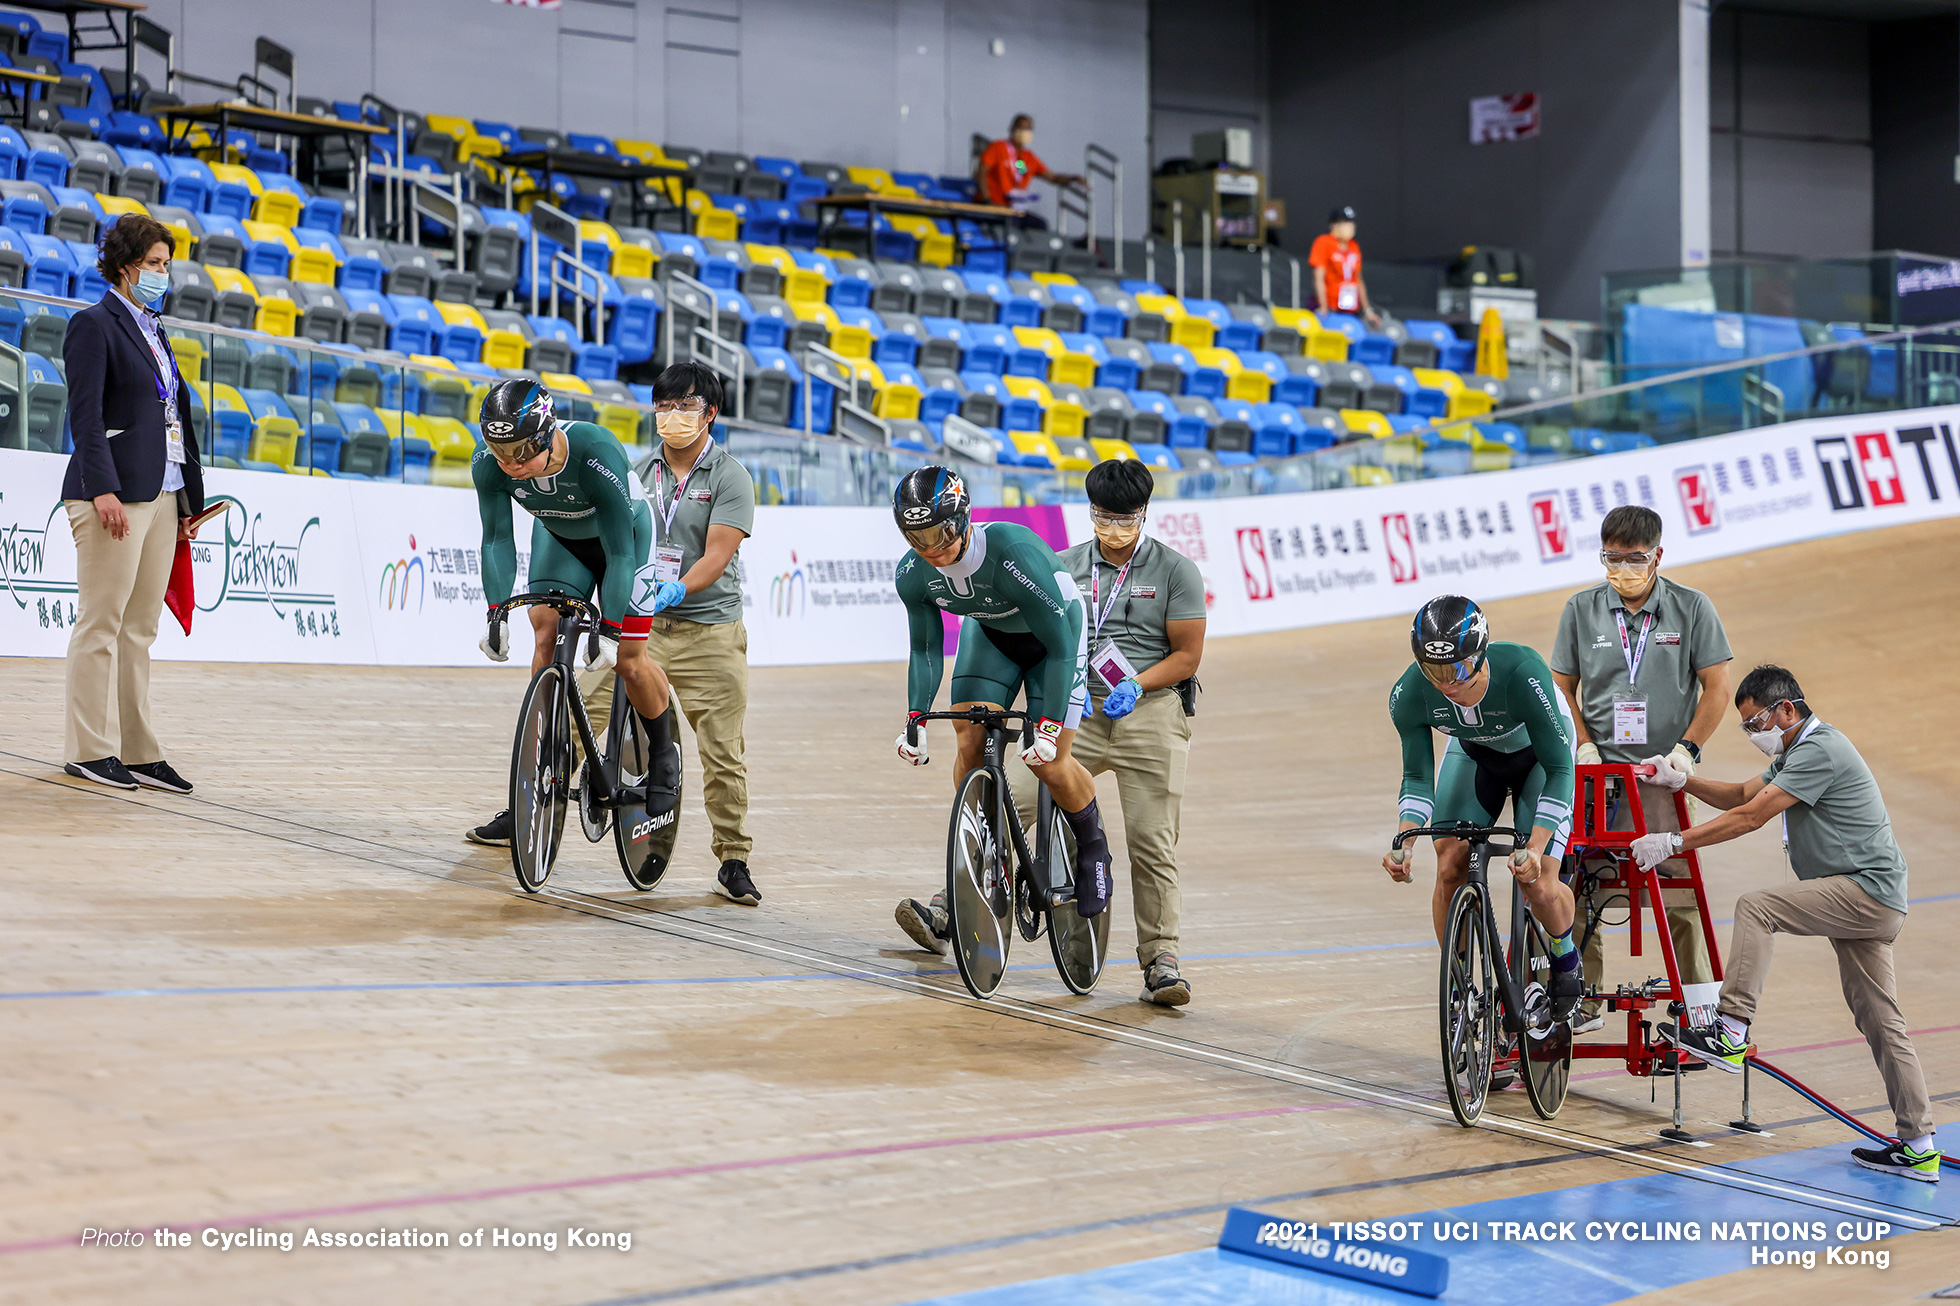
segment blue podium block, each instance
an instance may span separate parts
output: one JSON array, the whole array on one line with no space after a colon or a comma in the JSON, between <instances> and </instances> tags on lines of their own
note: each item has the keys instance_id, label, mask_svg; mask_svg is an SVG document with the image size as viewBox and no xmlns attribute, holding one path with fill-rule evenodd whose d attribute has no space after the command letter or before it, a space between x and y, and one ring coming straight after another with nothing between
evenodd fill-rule
<instances>
[{"instance_id":1,"label":"blue podium block","mask_svg":"<svg viewBox=\"0 0 1960 1306\"><path fill-rule=\"evenodd\" d=\"M1335 1238L1326 1230L1306 1222L1283 1219L1243 1208L1229 1210L1218 1244L1220 1248L1310 1270L1360 1280L1431 1298L1438 1297L1447 1289L1449 1261L1442 1256L1383 1241Z\"/></svg>"}]
</instances>

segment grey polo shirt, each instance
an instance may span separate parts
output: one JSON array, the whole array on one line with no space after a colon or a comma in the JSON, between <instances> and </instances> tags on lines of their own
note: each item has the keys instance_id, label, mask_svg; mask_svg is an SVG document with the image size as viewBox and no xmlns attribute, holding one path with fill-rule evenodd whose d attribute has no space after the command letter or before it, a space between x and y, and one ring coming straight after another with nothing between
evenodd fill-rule
<instances>
[{"instance_id":1,"label":"grey polo shirt","mask_svg":"<svg viewBox=\"0 0 1960 1306\"><path fill-rule=\"evenodd\" d=\"M1796 742L1771 761L1762 778L1798 800L1785 814L1790 863L1800 880L1835 875L1848 875L1881 904L1903 913L1907 912L1907 867L1897 844L1879 788L1867 764L1849 740L1833 727L1813 717Z\"/></svg>"},{"instance_id":2,"label":"grey polo shirt","mask_svg":"<svg viewBox=\"0 0 1960 1306\"><path fill-rule=\"evenodd\" d=\"M1160 661L1171 652L1166 622L1207 617L1203 577L1190 559L1147 534L1142 537L1112 607L1112 595L1120 569L1103 560L1095 537L1069 548L1059 555L1079 587L1088 615L1090 651L1112 638L1139 673ZM1099 676L1091 674L1088 682L1095 698L1107 692ZM1103 607L1110 608L1098 634L1096 621ZM1098 597L1092 608L1092 593Z\"/></svg>"},{"instance_id":3,"label":"grey polo shirt","mask_svg":"<svg viewBox=\"0 0 1960 1306\"><path fill-rule=\"evenodd\" d=\"M1574 594L1563 608L1549 662L1553 672L1579 677L1579 716L1605 762L1632 763L1671 750L1691 723L1699 698L1698 672L1734 657L1712 601L1703 593L1660 577L1639 613L1626 612L1627 644L1624 650L1613 612L1626 610L1621 596L1606 582ZM1611 742L1615 697L1641 697L1647 700L1647 745L1615 747ZM1626 651L1637 647L1647 614L1654 618L1641 661L1637 686L1629 679Z\"/></svg>"},{"instance_id":4,"label":"grey polo shirt","mask_svg":"<svg viewBox=\"0 0 1960 1306\"><path fill-rule=\"evenodd\" d=\"M712 442L681 484L666 463L667 448L661 444L655 463L647 468L646 483L655 521L654 548L675 544L682 550L682 577L702 558L710 525L731 525L747 537L754 533L754 483L746 467L722 446ZM740 546L717 581L660 614L703 624L721 624L740 620L743 616Z\"/></svg>"}]
</instances>

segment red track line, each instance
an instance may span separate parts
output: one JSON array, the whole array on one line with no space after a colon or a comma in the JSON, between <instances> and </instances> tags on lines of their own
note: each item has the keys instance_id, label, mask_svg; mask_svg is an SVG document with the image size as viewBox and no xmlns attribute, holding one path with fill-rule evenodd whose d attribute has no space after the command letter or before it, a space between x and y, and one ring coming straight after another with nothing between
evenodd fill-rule
<instances>
[{"instance_id":1,"label":"red track line","mask_svg":"<svg viewBox=\"0 0 1960 1306\"><path fill-rule=\"evenodd\" d=\"M263 1213L157 1226L137 1221L130 1227L165 1227L177 1231L295 1222L395 1210L466 1203L533 1194L627 1184L664 1179L778 1167L936 1149L1141 1130L1356 1108L1368 1103L1333 1102L1097 1125L1087 1125L914 1141L829 1151L701 1164L448 1193L440 1193L308 1209ZM79 1234L0 1244L0 1256L78 1245Z\"/></svg>"},{"instance_id":2,"label":"red track line","mask_svg":"<svg viewBox=\"0 0 1960 1306\"><path fill-rule=\"evenodd\" d=\"M1771 1050L1767 1055L1779 1057L1799 1053L1863 1044L1867 1041L1862 1037ZM1604 1070L1568 1077L1571 1082L1604 1078L1624 1074L1624 1070ZM1946 1032L1960 1031L1960 1025L1950 1025L1908 1031L1909 1038Z\"/></svg>"}]
</instances>

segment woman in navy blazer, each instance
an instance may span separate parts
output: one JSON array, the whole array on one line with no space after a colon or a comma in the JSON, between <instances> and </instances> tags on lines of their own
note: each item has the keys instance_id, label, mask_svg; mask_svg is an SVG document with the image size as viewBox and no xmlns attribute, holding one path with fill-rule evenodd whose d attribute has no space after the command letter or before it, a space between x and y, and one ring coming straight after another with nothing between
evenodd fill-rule
<instances>
[{"instance_id":1,"label":"woman in navy blazer","mask_svg":"<svg viewBox=\"0 0 1960 1306\"><path fill-rule=\"evenodd\" d=\"M88 780L130 790L143 785L184 793L192 788L164 759L148 718L149 651L157 633L178 539L192 538L187 519L204 509L203 469L188 425L192 397L151 304L168 289L173 239L168 229L147 214L125 214L104 230L97 267L112 288L98 304L73 315L63 343L73 450L61 490L77 552L78 611L67 653L65 771ZM111 735L112 705L120 728Z\"/></svg>"}]
</instances>

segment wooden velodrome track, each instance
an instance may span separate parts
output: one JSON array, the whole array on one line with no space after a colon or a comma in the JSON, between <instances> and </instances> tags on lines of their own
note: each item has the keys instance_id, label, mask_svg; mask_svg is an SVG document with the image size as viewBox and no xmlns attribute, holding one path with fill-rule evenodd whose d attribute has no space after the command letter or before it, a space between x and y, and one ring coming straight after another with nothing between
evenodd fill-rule
<instances>
[{"instance_id":1,"label":"wooden velodrome track","mask_svg":"<svg viewBox=\"0 0 1960 1306\"><path fill-rule=\"evenodd\" d=\"M1182 1013L1141 1006L1124 888L1102 988L1070 999L1035 944L992 1006L967 1000L948 964L904 947L890 908L940 879L950 772L944 756L917 773L891 755L901 709L902 665L758 670L749 721L759 910L715 899L694 779L676 868L657 894L627 893L608 844L571 840L546 897L517 893L504 854L463 845L458 831L501 806L519 673L159 664L153 691L172 758L200 787L191 799L87 790L59 774L61 662L0 660L0 1083L0 1302L271 1303L902 1302L1210 1245L1232 1202L1325 1220L1401 1213L1853 1139L1767 1080L1756 1100L1773 1142L1731 1136L1739 1081L1709 1073L1687 1080L1689 1126L1714 1145L1691 1153L1658 1144L1668 1103L1606 1062L1580 1063L1566 1111L1545 1134L1516 1092L1492 1107L1533 1131L1459 1130L1441 1103L1427 884L1392 886L1378 869L1399 770L1385 692L1408 656L1400 619L1215 642L1207 652L1184 830L1185 964L1196 998ZM1782 660L1875 765L1912 870L1913 913L1897 953L1903 1000L1942 1117L1960 1097L1960 874L1946 850L1960 795L1948 705L1960 587L1960 523L1859 534L1670 572L1718 603L1742 667ZM1755 1033L1763 1051L1846 1107L1890 1128L1877 1075L1844 1007L1826 944L1783 940ZM81 1229L592 1230L630 1233L632 1250L81 1250ZM1960 1234L1938 1229L1891 1240L1893 1270L1851 1281L1768 1267L1655 1295L1668 1301L1907 1301L1960 1277ZM1707 855L1719 919L1739 892L1784 878L1776 837L1768 831ZM1548 647L1563 594L1493 604L1495 634ZM1704 769L1739 776L1761 760L1726 720Z\"/></svg>"}]
</instances>

